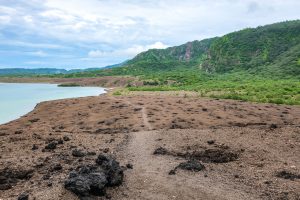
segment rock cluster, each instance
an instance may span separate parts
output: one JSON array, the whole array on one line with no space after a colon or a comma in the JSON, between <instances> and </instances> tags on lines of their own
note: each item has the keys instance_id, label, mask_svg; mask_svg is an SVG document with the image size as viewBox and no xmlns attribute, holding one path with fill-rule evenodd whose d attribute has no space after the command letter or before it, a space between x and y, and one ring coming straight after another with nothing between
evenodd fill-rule
<instances>
[{"instance_id":1,"label":"rock cluster","mask_svg":"<svg viewBox=\"0 0 300 200\"><path fill-rule=\"evenodd\" d=\"M0 190L6 190L10 189L15 185L21 180L30 179L33 175L33 170L31 169L17 169L5 168L1 170L0 171Z\"/></svg>"},{"instance_id":2,"label":"rock cluster","mask_svg":"<svg viewBox=\"0 0 300 200\"><path fill-rule=\"evenodd\" d=\"M65 182L65 188L71 191L77 195L81 197L96 196L100 196L104 195L107 187L118 186L122 184L123 180L123 169L119 164L112 156L104 154L100 154L96 160L96 164L92 165L86 165L81 167L76 171L70 172L69 176Z\"/></svg>"}]
</instances>

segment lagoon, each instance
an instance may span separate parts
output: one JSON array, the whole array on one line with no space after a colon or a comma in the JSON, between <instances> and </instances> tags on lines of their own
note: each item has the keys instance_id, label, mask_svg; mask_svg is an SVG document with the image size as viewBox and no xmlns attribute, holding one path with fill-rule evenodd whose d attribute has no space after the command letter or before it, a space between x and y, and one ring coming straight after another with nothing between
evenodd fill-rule
<instances>
[{"instance_id":1,"label":"lagoon","mask_svg":"<svg viewBox=\"0 0 300 200\"><path fill-rule=\"evenodd\" d=\"M0 124L6 123L22 116L33 110L36 105L37 104L43 101L55 100L62 99L80 97L93 96L97 96L101 94L105 93L105 89L98 87L59 87L55 84L39 84L17 83L0 83Z\"/></svg>"}]
</instances>

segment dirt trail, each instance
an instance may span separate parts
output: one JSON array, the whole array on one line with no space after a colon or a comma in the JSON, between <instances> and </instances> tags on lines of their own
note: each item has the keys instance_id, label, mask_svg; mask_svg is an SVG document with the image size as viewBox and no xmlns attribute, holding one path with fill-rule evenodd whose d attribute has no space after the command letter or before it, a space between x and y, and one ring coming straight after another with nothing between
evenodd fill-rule
<instances>
[{"instance_id":1,"label":"dirt trail","mask_svg":"<svg viewBox=\"0 0 300 200\"><path fill-rule=\"evenodd\" d=\"M141 111L142 111L143 122L145 126L146 127L150 130L154 129L153 128L151 124L149 122L147 114L147 111L145 107L143 107Z\"/></svg>"},{"instance_id":2,"label":"dirt trail","mask_svg":"<svg viewBox=\"0 0 300 200\"><path fill-rule=\"evenodd\" d=\"M156 141L159 137L161 131L144 131L142 132L130 133L130 140L128 146L123 150L124 156L129 162L133 164L133 169L127 171L125 180L126 188L124 193L126 197L121 199L202 199L209 200L216 199L220 200L225 199L259 199L252 196L254 195L249 196L243 192L221 183L217 183L216 180L212 180L204 176L204 172L195 173L191 172L187 174L179 172L174 176L169 175L168 172L176 166L177 166L180 160L167 156L156 156L152 154L156 147ZM232 191L229 194L228 191Z\"/></svg>"}]
</instances>

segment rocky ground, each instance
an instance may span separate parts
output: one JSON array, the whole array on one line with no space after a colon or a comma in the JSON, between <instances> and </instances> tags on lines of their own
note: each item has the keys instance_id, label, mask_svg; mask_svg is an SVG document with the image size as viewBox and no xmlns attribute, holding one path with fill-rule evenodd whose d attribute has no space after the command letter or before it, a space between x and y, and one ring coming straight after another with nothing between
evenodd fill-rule
<instances>
[{"instance_id":1,"label":"rocky ground","mask_svg":"<svg viewBox=\"0 0 300 200\"><path fill-rule=\"evenodd\" d=\"M128 96L113 96L109 95L53 101L40 103L32 112L15 121L0 126L0 199L16 199L22 193L29 193L29 199L79 199L77 195L63 188L70 172L88 165L95 166L100 154L110 154L119 161L124 171L124 180L121 186L110 186L103 197L92 197L92 199L300 199L300 107L268 104L259 104L228 100L205 99L196 97L167 95L163 94L150 95L146 93L139 93ZM89 170L96 174L97 170Z\"/></svg>"}]
</instances>

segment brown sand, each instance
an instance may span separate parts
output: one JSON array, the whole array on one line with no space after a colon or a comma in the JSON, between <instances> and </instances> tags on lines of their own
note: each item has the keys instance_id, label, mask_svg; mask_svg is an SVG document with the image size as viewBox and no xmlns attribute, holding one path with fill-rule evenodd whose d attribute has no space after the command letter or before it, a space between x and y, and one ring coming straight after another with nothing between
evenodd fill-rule
<instances>
[{"instance_id":1,"label":"brown sand","mask_svg":"<svg viewBox=\"0 0 300 200\"><path fill-rule=\"evenodd\" d=\"M109 95L53 101L40 103L32 112L15 121L0 126L0 173L6 168L20 172L30 170L31 176L21 179L9 190L0 190L0 199L15 199L20 193L27 191L32 199L78 199L75 195L63 188L63 183L69 171L82 164L93 163L96 157L93 153L108 152L115 155L122 165L132 163L133 169L126 170L124 184L117 188L109 189L108 193L112 199L291 199L300 199L300 179L293 180L276 177L277 173L283 170L300 175L300 106L282 106L270 104L259 104L228 100L201 99L194 97L187 98L165 95L147 95L147 92L136 95L115 97ZM219 163L203 161L206 169L199 172L177 170L175 175L168 175L169 171L173 169L180 163L186 160L183 155L187 153L199 152L212 149L224 152L235 152L239 157L231 162ZM51 141L60 139L67 135L71 141L65 141L53 150L42 150ZM80 149L90 154L80 158L72 156L72 149ZM167 155L153 155L154 150L161 146L171 153ZM61 164L62 169L55 169L56 164ZM39 149L32 150L34 143Z\"/></svg>"}]
</instances>

